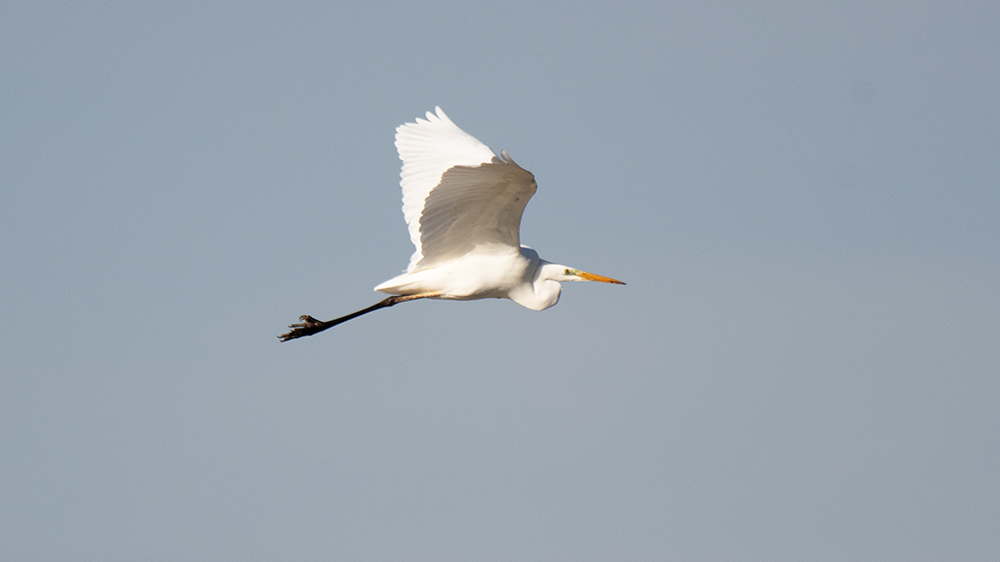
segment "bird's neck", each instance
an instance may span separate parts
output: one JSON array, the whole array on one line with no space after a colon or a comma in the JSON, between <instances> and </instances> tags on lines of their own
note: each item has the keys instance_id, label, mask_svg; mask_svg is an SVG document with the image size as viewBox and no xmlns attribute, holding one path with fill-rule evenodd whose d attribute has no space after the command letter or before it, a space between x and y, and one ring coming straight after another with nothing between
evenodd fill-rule
<instances>
[{"instance_id":1,"label":"bird's neck","mask_svg":"<svg viewBox=\"0 0 1000 562\"><path fill-rule=\"evenodd\" d=\"M527 308L538 311L544 310L558 303L562 288L560 284L551 278L564 269L564 267L541 260L537 256L533 250L529 250L534 256L532 265L533 275L529 282L522 285L510 293L510 298L519 304ZM524 255L530 259L532 256ZM525 254L524 249L521 254Z\"/></svg>"}]
</instances>

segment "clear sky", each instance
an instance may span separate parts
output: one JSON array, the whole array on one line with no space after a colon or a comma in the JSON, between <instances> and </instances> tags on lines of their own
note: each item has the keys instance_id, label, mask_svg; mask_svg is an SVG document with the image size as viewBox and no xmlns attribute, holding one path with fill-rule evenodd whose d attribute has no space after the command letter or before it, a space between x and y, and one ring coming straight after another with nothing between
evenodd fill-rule
<instances>
[{"instance_id":1,"label":"clear sky","mask_svg":"<svg viewBox=\"0 0 1000 562\"><path fill-rule=\"evenodd\" d=\"M4 2L0 18L0 560L178 560L541 560L994 561L1000 559L1000 4L993 2L436 2L198 2ZM376 302L372 287L404 269L412 252L401 212L393 129L439 105L464 129L534 173L540 186L523 219L522 238L546 259L624 280L627 285L567 284L558 306L538 314L507 301L417 302L374 313L316 336L281 344L275 337L302 313L330 319Z\"/></svg>"}]
</instances>

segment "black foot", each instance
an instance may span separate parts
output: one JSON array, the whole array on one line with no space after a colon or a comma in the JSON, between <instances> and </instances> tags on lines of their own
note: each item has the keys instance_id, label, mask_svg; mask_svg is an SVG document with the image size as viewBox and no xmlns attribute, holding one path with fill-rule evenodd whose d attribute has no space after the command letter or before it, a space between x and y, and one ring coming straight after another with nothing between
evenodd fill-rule
<instances>
[{"instance_id":1,"label":"black foot","mask_svg":"<svg viewBox=\"0 0 1000 562\"><path fill-rule=\"evenodd\" d=\"M299 317L300 323L293 324L289 325L290 331L279 336L279 340L283 342L289 340L314 334L327 328L329 323L318 320L308 315L304 315Z\"/></svg>"}]
</instances>

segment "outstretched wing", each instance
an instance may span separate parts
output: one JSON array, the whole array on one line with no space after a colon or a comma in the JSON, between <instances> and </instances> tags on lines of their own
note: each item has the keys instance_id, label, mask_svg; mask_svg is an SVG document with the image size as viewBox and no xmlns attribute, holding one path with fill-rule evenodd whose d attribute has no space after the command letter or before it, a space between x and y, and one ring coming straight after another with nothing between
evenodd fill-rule
<instances>
[{"instance_id":1,"label":"outstretched wing","mask_svg":"<svg viewBox=\"0 0 1000 562\"><path fill-rule=\"evenodd\" d=\"M478 245L499 244L520 248L519 225L525 206L537 188L533 175L519 166L504 151L499 158L484 144L459 128L437 106L436 113L427 112L426 117L397 127L395 144L402 162L401 183L403 194L403 212L415 250L408 268L409 272L434 266L466 255Z\"/></svg>"}]
</instances>

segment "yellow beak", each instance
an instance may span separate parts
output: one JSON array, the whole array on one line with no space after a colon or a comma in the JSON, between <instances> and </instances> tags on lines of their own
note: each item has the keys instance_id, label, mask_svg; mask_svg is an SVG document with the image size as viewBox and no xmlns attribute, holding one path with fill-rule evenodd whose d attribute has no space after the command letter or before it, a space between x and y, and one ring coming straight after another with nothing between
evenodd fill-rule
<instances>
[{"instance_id":1,"label":"yellow beak","mask_svg":"<svg viewBox=\"0 0 1000 562\"><path fill-rule=\"evenodd\" d=\"M615 284L620 284L625 285L625 283L621 281L611 278L583 271L575 270L574 273L578 276L588 281L594 281Z\"/></svg>"}]
</instances>

